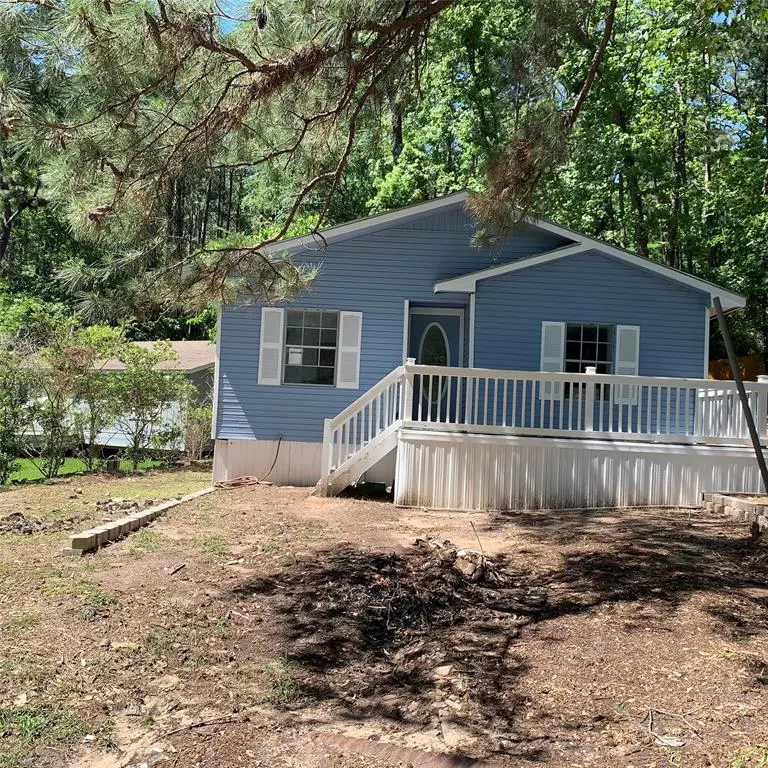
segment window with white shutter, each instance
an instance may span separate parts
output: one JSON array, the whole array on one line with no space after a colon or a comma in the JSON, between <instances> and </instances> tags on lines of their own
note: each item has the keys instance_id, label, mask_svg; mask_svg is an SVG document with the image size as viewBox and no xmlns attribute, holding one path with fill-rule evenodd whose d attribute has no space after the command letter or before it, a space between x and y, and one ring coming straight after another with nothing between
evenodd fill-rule
<instances>
[{"instance_id":1,"label":"window with white shutter","mask_svg":"<svg viewBox=\"0 0 768 768\"><path fill-rule=\"evenodd\" d=\"M261 321L258 370L258 385L281 385L281 380L284 316L284 310L280 308L268 307L263 307L261 311Z\"/></svg>"},{"instance_id":2,"label":"window with white shutter","mask_svg":"<svg viewBox=\"0 0 768 768\"><path fill-rule=\"evenodd\" d=\"M542 323L541 338L541 361L540 370L544 372L562 372L564 363L565 323L561 322L550 322L546 321ZM547 381L542 383L540 390L540 398L545 399L561 398L562 394L562 382Z\"/></svg>"},{"instance_id":3,"label":"window with white shutter","mask_svg":"<svg viewBox=\"0 0 768 768\"><path fill-rule=\"evenodd\" d=\"M337 357L337 373L336 384L337 388L359 389L360 354L362 327L362 312L339 312L339 343Z\"/></svg>"},{"instance_id":4,"label":"window with white shutter","mask_svg":"<svg viewBox=\"0 0 768 768\"><path fill-rule=\"evenodd\" d=\"M616 375L625 375L637 376L639 368L639 344L640 328L636 326L616 325L615 360L614 371ZM628 384L622 384L617 387L615 402L621 404L638 404L638 388Z\"/></svg>"}]
</instances>

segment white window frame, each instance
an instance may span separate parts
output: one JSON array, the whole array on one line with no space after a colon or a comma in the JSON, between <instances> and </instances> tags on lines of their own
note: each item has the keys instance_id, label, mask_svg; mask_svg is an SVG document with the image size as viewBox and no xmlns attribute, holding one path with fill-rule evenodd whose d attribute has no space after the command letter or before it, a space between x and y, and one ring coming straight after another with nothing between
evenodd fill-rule
<instances>
[{"instance_id":1,"label":"white window frame","mask_svg":"<svg viewBox=\"0 0 768 768\"><path fill-rule=\"evenodd\" d=\"M334 309L307 307L286 307L283 325L283 344L281 352L281 385L290 387L297 386L332 388L337 387L338 365L340 346L341 319L342 311ZM334 361L332 383L289 382L285 380L286 368L290 367L286 361L287 350L291 347L297 347L303 351L305 348L322 350L331 348L318 343L317 348L313 345L296 345L287 343L288 327L288 316L289 312L300 312L304 315L308 312L333 313L337 316L336 333L336 343L334 349ZM322 320L318 331L322 334ZM312 366L328 368L328 366L319 366Z\"/></svg>"}]
</instances>

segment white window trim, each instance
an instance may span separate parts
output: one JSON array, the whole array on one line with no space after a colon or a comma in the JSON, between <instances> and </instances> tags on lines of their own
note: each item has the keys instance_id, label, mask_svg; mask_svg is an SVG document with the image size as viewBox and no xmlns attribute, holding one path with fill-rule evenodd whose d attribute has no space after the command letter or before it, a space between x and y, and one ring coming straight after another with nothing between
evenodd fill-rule
<instances>
[{"instance_id":1,"label":"white window trim","mask_svg":"<svg viewBox=\"0 0 768 768\"><path fill-rule=\"evenodd\" d=\"M611 373L615 373L617 328L620 327L613 323L586 321L565 321L565 328L563 362L562 370L567 373L566 368L568 360L567 352L568 334L568 326L581 326L604 327L610 329L611 339L610 343L611 347L611 358L609 362L613 369ZM597 365L597 360L589 362L590 365ZM580 363L586 362L580 359Z\"/></svg>"}]
</instances>

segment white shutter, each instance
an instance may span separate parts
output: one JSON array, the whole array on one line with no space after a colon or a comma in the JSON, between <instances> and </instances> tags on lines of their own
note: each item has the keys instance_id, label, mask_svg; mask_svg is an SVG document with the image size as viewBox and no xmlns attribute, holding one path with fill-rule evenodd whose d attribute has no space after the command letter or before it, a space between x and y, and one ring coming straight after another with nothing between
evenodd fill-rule
<instances>
[{"instance_id":1,"label":"white shutter","mask_svg":"<svg viewBox=\"0 0 768 768\"><path fill-rule=\"evenodd\" d=\"M261 311L260 345L259 349L258 385L281 385L284 315L284 309L269 307L263 307Z\"/></svg>"},{"instance_id":2,"label":"white shutter","mask_svg":"<svg viewBox=\"0 0 768 768\"><path fill-rule=\"evenodd\" d=\"M360 351L362 327L362 312L339 312L339 329L337 357L337 377L336 384L337 388L358 389L359 385Z\"/></svg>"},{"instance_id":3,"label":"white shutter","mask_svg":"<svg viewBox=\"0 0 768 768\"><path fill-rule=\"evenodd\" d=\"M636 326L617 325L616 331L615 375L629 375L634 376L638 375L640 327ZM615 402L619 404L638 404L638 388L628 384L618 385L618 390L615 397Z\"/></svg>"},{"instance_id":4,"label":"white shutter","mask_svg":"<svg viewBox=\"0 0 768 768\"><path fill-rule=\"evenodd\" d=\"M565 327L565 323L544 321L542 325L541 336L541 360L540 371L545 372L562 372L564 363ZM562 382L547 381L542 383L540 390L540 398L545 399L561 398Z\"/></svg>"}]
</instances>

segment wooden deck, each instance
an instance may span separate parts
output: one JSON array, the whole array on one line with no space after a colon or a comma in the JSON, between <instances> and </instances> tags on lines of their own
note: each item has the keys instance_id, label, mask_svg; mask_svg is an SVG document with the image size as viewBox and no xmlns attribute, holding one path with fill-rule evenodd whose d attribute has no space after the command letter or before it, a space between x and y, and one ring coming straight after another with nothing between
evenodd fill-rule
<instances>
[{"instance_id":1,"label":"wooden deck","mask_svg":"<svg viewBox=\"0 0 768 768\"><path fill-rule=\"evenodd\" d=\"M751 490L757 481L756 465L735 382L697 379L535 372L418 366L410 362L396 369L336 417L325 422L320 489L331 494L356 481L396 448L395 497L401 503L455 508L630 505L634 504L691 504L703 490ZM746 389L761 439L767 441L768 383L747 382Z\"/></svg>"}]
</instances>

